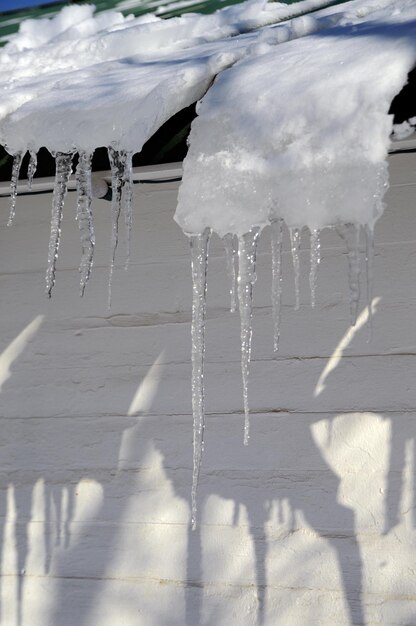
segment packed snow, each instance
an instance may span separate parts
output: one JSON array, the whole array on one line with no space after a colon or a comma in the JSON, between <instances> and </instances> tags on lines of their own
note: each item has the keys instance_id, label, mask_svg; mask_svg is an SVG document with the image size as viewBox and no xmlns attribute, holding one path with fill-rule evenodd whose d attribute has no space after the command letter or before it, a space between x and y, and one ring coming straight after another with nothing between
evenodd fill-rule
<instances>
[{"instance_id":1,"label":"packed snow","mask_svg":"<svg viewBox=\"0 0 416 626\"><path fill-rule=\"evenodd\" d=\"M36 152L44 145L57 160L46 281L49 297L55 284L64 202L74 154L80 154L76 175L78 195L77 218L81 236L80 291L82 296L91 273L95 243L92 206L91 165L94 149L107 146L112 175L112 227L110 238L109 306L122 211L129 245L132 216L132 157L168 118L198 100L197 117L192 126L175 219L190 238L193 282L192 359L192 399L194 419L192 522L196 523L196 497L203 447L204 425L204 334L209 240L213 231L224 239L232 310L239 305L241 325L241 358L245 420L244 443L249 441L248 384L252 337L253 286L256 279L256 246L263 227L271 226L272 298L275 351L278 347L280 329L282 224L289 228L295 279L296 309L299 305L299 253L301 228L308 226L311 238L310 274L311 304L315 304L317 274L320 261L320 230L334 226L347 243L352 323L356 320L360 295L359 230L363 229L366 238L367 296L370 304L373 263L373 227L383 210L383 197L389 183L386 161L392 130L391 101L404 85L410 70L416 65L416 3L412 0L358 0L327 7L327 0L304 0L293 5L252 0L207 15L190 14L165 21L155 14L136 18L111 11L95 15L93 5L66 7L52 19L26 21L0 52L0 141L13 156L9 225L13 222L17 199L17 182L24 153L30 151L29 187L36 172ZM411 118L403 128L394 128L397 135L415 127Z\"/></svg>"}]
</instances>

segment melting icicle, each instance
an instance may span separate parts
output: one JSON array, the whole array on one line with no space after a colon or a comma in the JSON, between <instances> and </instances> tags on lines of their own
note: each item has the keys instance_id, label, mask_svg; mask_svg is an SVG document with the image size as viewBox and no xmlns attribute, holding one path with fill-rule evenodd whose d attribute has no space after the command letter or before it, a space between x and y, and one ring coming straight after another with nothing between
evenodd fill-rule
<instances>
[{"instance_id":1,"label":"melting icicle","mask_svg":"<svg viewBox=\"0 0 416 626\"><path fill-rule=\"evenodd\" d=\"M236 251L234 235L228 232L223 238L224 245L225 249L226 263L226 269L229 282L230 286L230 311L233 313L236 309Z\"/></svg>"},{"instance_id":2,"label":"melting icicle","mask_svg":"<svg viewBox=\"0 0 416 626\"><path fill-rule=\"evenodd\" d=\"M108 152L112 176L112 201L111 206L112 220L111 243L111 256L109 276L108 287L108 309L111 309L112 287L112 281L114 270L116 250L118 245L118 241L119 221L121 209L121 201L124 181L126 162L126 151L117 151L110 145Z\"/></svg>"},{"instance_id":3,"label":"melting icicle","mask_svg":"<svg viewBox=\"0 0 416 626\"><path fill-rule=\"evenodd\" d=\"M95 244L95 235L93 225L93 218L91 206L92 201L91 174L92 154L84 152L79 153L79 159L76 171L77 192L78 194L76 219L77 219L81 237L82 255L79 269L80 275L80 296L84 295L85 288L90 276L92 267Z\"/></svg>"},{"instance_id":4,"label":"melting icicle","mask_svg":"<svg viewBox=\"0 0 416 626\"><path fill-rule=\"evenodd\" d=\"M311 305L313 309L315 307L316 299L317 273L318 267L320 263L321 259L320 250L321 246L320 241L320 231L317 229L312 229L310 233L310 271L309 278L311 298Z\"/></svg>"},{"instance_id":5,"label":"melting icicle","mask_svg":"<svg viewBox=\"0 0 416 626\"><path fill-rule=\"evenodd\" d=\"M348 276L350 292L350 301L351 325L355 326L357 318L360 295L360 267L359 244L359 227L354 224L345 224L347 225L338 226L337 231L346 243L348 258L348 263L349 267Z\"/></svg>"},{"instance_id":6,"label":"melting icicle","mask_svg":"<svg viewBox=\"0 0 416 626\"><path fill-rule=\"evenodd\" d=\"M294 274L295 298L295 310L298 310L300 306L300 253L299 255L300 247L300 230L297 228L291 228L289 229L291 244L291 248L293 264Z\"/></svg>"},{"instance_id":7,"label":"melting icicle","mask_svg":"<svg viewBox=\"0 0 416 626\"><path fill-rule=\"evenodd\" d=\"M15 211L17 196L17 192L18 180L22 161L23 157L23 152L19 151L13 156L13 160L11 182L10 186L11 198L10 211L7 226L12 226L15 216Z\"/></svg>"},{"instance_id":8,"label":"melting icicle","mask_svg":"<svg viewBox=\"0 0 416 626\"><path fill-rule=\"evenodd\" d=\"M125 166L123 180L123 204L126 233L126 253L125 270L128 270L130 262L131 240L132 218L133 189L132 168L132 161L133 153L127 152L125 156Z\"/></svg>"},{"instance_id":9,"label":"melting icicle","mask_svg":"<svg viewBox=\"0 0 416 626\"><path fill-rule=\"evenodd\" d=\"M244 427L244 445L248 445L250 435L249 430L248 382L249 372L249 365L251 357L252 329L252 297L253 285L256 279L256 256L257 242L260 230L259 228L254 228L244 235L239 237L238 258L239 256L238 285L238 296L240 315L241 361L243 386L243 393L245 420Z\"/></svg>"},{"instance_id":10,"label":"melting icicle","mask_svg":"<svg viewBox=\"0 0 416 626\"><path fill-rule=\"evenodd\" d=\"M30 192L32 189L33 179L36 172L37 166L37 153L34 151L30 150L29 153L30 156L29 161L27 173L27 185Z\"/></svg>"},{"instance_id":11,"label":"melting icicle","mask_svg":"<svg viewBox=\"0 0 416 626\"><path fill-rule=\"evenodd\" d=\"M196 499L204 442L205 411L204 404L204 364L205 342L205 314L206 310L207 272L209 242L211 233L210 229L206 229L202 234L190 237L192 281L193 289L191 338L192 342L192 397L193 419L193 469L192 492L192 509L191 516L192 528L195 529L196 525L197 506Z\"/></svg>"},{"instance_id":12,"label":"melting icicle","mask_svg":"<svg viewBox=\"0 0 416 626\"><path fill-rule=\"evenodd\" d=\"M373 318L372 311L373 289L373 277L374 255L374 233L373 228L366 224L365 228L366 250L366 272L367 294L368 323L369 333L367 341L370 342L372 337L372 322Z\"/></svg>"},{"instance_id":13,"label":"melting icicle","mask_svg":"<svg viewBox=\"0 0 416 626\"><path fill-rule=\"evenodd\" d=\"M56 265L59 249L64 201L67 190L68 181L72 171L72 161L73 153L61 153L57 152L55 156L56 170L52 204L51 227L48 255L48 265L46 275L46 291L49 297L51 297L51 293L55 283Z\"/></svg>"},{"instance_id":14,"label":"melting icicle","mask_svg":"<svg viewBox=\"0 0 416 626\"><path fill-rule=\"evenodd\" d=\"M271 221L271 240L272 262L272 305L274 328L274 351L278 350L280 334L281 297L282 295L282 270L281 266L282 254L282 247L283 233L282 229L283 223L283 219L276 219Z\"/></svg>"}]
</instances>

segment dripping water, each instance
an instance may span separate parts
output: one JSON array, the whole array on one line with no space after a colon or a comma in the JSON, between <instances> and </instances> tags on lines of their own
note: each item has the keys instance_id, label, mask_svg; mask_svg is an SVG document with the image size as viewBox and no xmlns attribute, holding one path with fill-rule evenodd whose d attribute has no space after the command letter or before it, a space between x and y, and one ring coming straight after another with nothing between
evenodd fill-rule
<instances>
[{"instance_id":1,"label":"dripping water","mask_svg":"<svg viewBox=\"0 0 416 626\"><path fill-rule=\"evenodd\" d=\"M248 445L250 434L248 395L248 388L249 366L251 355L252 333L252 301L253 285L256 279L256 251L260 228L254 228L244 235L240 236L238 241L239 245L238 250L239 265L238 274L238 296L240 316L241 362L243 387L243 395L245 419L244 428L244 445Z\"/></svg>"},{"instance_id":2,"label":"dripping water","mask_svg":"<svg viewBox=\"0 0 416 626\"><path fill-rule=\"evenodd\" d=\"M32 189L33 179L37 169L37 154L35 151L31 150L29 152L29 161L27 173L27 182L28 190L31 191Z\"/></svg>"},{"instance_id":3,"label":"dripping water","mask_svg":"<svg viewBox=\"0 0 416 626\"><path fill-rule=\"evenodd\" d=\"M310 270L309 279L311 298L311 305L314 309L316 302L317 273L321 259L321 255L320 232L318 229L311 229L310 234Z\"/></svg>"},{"instance_id":4,"label":"dripping water","mask_svg":"<svg viewBox=\"0 0 416 626\"><path fill-rule=\"evenodd\" d=\"M271 241L272 263L272 306L274 330L274 351L277 351L279 346L280 330L281 305L282 289L282 269L281 265L282 261L283 219L275 219L271 221Z\"/></svg>"},{"instance_id":5,"label":"dripping water","mask_svg":"<svg viewBox=\"0 0 416 626\"><path fill-rule=\"evenodd\" d=\"M193 463L191 523L194 530L196 526L197 506L196 498L204 443L205 412L204 397L204 364L205 342L205 325L208 253L211 230L207 229L201 234L190 237L192 282L193 289L191 337L192 343L192 398L193 420Z\"/></svg>"},{"instance_id":6,"label":"dripping water","mask_svg":"<svg viewBox=\"0 0 416 626\"><path fill-rule=\"evenodd\" d=\"M121 210L121 202L124 183L126 160L126 152L117 150L111 146L107 149L110 163L112 178L112 194L111 211L112 217L111 244L111 254L108 287L108 309L111 309L112 287L112 282L114 270L116 250L118 245L119 229L119 221Z\"/></svg>"},{"instance_id":7,"label":"dripping water","mask_svg":"<svg viewBox=\"0 0 416 626\"><path fill-rule=\"evenodd\" d=\"M359 237L360 231L358 225L354 224L345 224L337 227L337 231L342 238L346 243L348 259L348 277L350 293L350 303L351 325L355 326L357 318L360 295L360 266L359 243Z\"/></svg>"},{"instance_id":8,"label":"dripping water","mask_svg":"<svg viewBox=\"0 0 416 626\"><path fill-rule=\"evenodd\" d=\"M9 218L6 226L12 226L15 216L15 211L17 196L17 192L18 180L23 157L23 152L19 150L13 157L12 173L11 178L10 190L11 198Z\"/></svg>"},{"instance_id":9,"label":"dripping water","mask_svg":"<svg viewBox=\"0 0 416 626\"><path fill-rule=\"evenodd\" d=\"M91 273L95 244L95 236L93 224L93 218L91 205L92 201L91 174L92 158L92 153L80 152L79 159L76 171L77 193L77 212L76 217L80 232L82 251L81 261L79 266L80 278L80 295L83 296L88 281Z\"/></svg>"},{"instance_id":10,"label":"dripping water","mask_svg":"<svg viewBox=\"0 0 416 626\"><path fill-rule=\"evenodd\" d=\"M295 310L298 310L300 306L300 244L300 230L297 228L291 228L289 229L291 244L291 248L293 264L294 274L295 298Z\"/></svg>"},{"instance_id":11,"label":"dripping water","mask_svg":"<svg viewBox=\"0 0 416 626\"><path fill-rule=\"evenodd\" d=\"M55 157L56 169L55 180L52 203L51 226L48 254L48 263L46 275L46 292L49 297L55 284L56 269L61 233L61 225L63 213L64 200L67 192L68 181L72 171L72 162L73 152L69 153L59 153L53 154Z\"/></svg>"},{"instance_id":12,"label":"dripping water","mask_svg":"<svg viewBox=\"0 0 416 626\"><path fill-rule=\"evenodd\" d=\"M374 256L374 232L373 227L366 225L365 228L366 254L366 268L367 298L368 320L368 324L369 332L367 341L370 342L372 337L372 328L373 316L372 311L373 289L373 278Z\"/></svg>"},{"instance_id":13,"label":"dripping water","mask_svg":"<svg viewBox=\"0 0 416 626\"><path fill-rule=\"evenodd\" d=\"M127 271L130 263L131 243L132 215L133 191L132 166L132 162L133 152L127 152L125 156L125 164L123 180L123 204L126 233L126 251L125 270Z\"/></svg>"},{"instance_id":14,"label":"dripping water","mask_svg":"<svg viewBox=\"0 0 416 626\"><path fill-rule=\"evenodd\" d=\"M233 313L236 309L236 254L235 237L230 232L223 237L224 246L225 250L226 264L226 270L229 283L230 287L230 311Z\"/></svg>"}]
</instances>

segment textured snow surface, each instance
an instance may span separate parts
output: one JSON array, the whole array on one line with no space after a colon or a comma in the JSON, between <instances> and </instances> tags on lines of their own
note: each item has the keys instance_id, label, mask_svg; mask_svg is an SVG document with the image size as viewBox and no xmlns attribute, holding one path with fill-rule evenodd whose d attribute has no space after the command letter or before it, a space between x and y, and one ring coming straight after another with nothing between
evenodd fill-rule
<instances>
[{"instance_id":1,"label":"textured snow surface","mask_svg":"<svg viewBox=\"0 0 416 626\"><path fill-rule=\"evenodd\" d=\"M153 14L137 18L125 17L116 12L101 13L94 17L92 6L67 7L50 20L30 20L23 22L19 31L0 52L0 141L12 153L44 146L53 151L67 152L74 150L90 152L98 146L114 145L129 150L140 151L144 142L170 117L202 96L217 73L242 57L258 37L258 33L241 37L237 35L326 3L322 0L306 0L291 7L278 3L269 4L264 0L250 0L240 5L225 8L211 15L189 15L164 21Z\"/></svg>"},{"instance_id":2,"label":"textured snow surface","mask_svg":"<svg viewBox=\"0 0 416 626\"><path fill-rule=\"evenodd\" d=\"M391 101L405 83L409 72L416 63L416 2L400 0L395 2L352 3L350 11L334 26L277 47L273 46L279 27L264 32L258 52L221 74L200 104L190 137L190 149L186 159L176 218L186 232L200 232L209 226L222 236L230 232L241 235L256 226L263 227L272 219L283 218L289 227L307 226L312 229L348 222L373 225L383 210L382 200L387 184L386 159L392 127L392 117L388 113ZM353 17L352 7L360 8Z\"/></svg>"}]
</instances>

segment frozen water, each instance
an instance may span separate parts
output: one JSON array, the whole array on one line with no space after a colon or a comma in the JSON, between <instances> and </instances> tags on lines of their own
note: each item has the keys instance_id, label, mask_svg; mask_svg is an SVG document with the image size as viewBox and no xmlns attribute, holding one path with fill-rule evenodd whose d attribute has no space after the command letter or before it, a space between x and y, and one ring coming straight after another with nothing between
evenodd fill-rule
<instances>
[{"instance_id":1,"label":"frozen water","mask_svg":"<svg viewBox=\"0 0 416 626\"><path fill-rule=\"evenodd\" d=\"M256 251L260 228L254 228L248 233L239 237L238 254L239 261L238 274L238 296L240 316L241 363L243 388L243 398L245 419L244 426L244 445L248 445L250 434L248 395L249 366L251 358L252 330L252 313L253 285L256 280Z\"/></svg>"},{"instance_id":2,"label":"frozen water","mask_svg":"<svg viewBox=\"0 0 416 626\"><path fill-rule=\"evenodd\" d=\"M290 235L291 247L293 266L294 276L295 298L295 310L298 310L300 306L300 230L297 228L290 228L289 231Z\"/></svg>"},{"instance_id":3,"label":"frozen water","mask_svg":"<svg viewBox=\"0 0 416 626\"><path fill-rule=\"evenodd\" d=\"M194 529L196 525L197 507L197 490L204 443L205 411L204 384L205 325L207 280L208 249L211 232L207 228L202 234L191 236L190 240L191 252L191 265L193 290L191 339L192 343L192 397L193 419L193 465L191 522Z\"/></svg>"},{"instance_id":4,"label":"frozen water","mask_svg":"<svg viewBox=\"0 0 416 626\"><path fill-rule=\"evenodd\" d=\"M29 161L27 174L27 178L28 190L31 191L33 182L33 179L37 169L37 154L35 151L31 150L29 152Z\"/></svg>"},{"instance_id":5,"label":"frozen water","mask_svg":"<svg viewBox=\"0 0 416 626\"><path fill-rule=\"evenodd\" d=\"M125 270L128 270L130 262L131 248L132 213L133 195L132 163L133 154L129 151L126 155L123 182L123 205L126 233L126 251Z\"/></svg>"},{"instance_id":6,"label":"frozen water","mask_svg":"<svg viewBox=\"0 0 416 626\"><path fill-rule=\"evenodd\" d=\"M76 172L77 190L78 195L77 200L77 213L76 217L78 222L81 237L82 253L81 261L79 269L80 273L80 296L84 295L85 288L90 276L92 267L95 244L95 236L93 224L93 217L91 205L92 201L91 176L92 154L81 152L79 155L79 159Z\"/></svg>"},{"instance_id":7,"label":"frozen water","mask_svg":"<svg viewBox=\"0 0 416 626\"><path fill-rule=\"evenodd\" d=\"M15 154L13 158L12 172L10 188L11 196L11 200L9 217L7 225L10 226L12 225L15 217L15 211L17 196L17 188L19 175L23 156L23 153L20 151Z\"/></svg>"},{"instance_id":8,"label":"frozen water","mask_svg":"<svg viewBox=\"0 0 416 626\"><path fill-rule=\"evenodd\" d=\"M271 220L271 241L272 263L272 304L274 328L274 351L278 350L280 334L281 300L282 294L282 269L281 265L282 259L283 220L279 219Z\"/></svg>"},{"instance_id":9,"label":"frozen water","mask_svg":"<svg viewBox=\"0 0 416 626\"><path fill-rule=\"evenodd\" d=\"M51 297L52 290L55 284L56 270L56 264L58 256L61 234L61 225L63 213L64 201L67 191L68 180L72 172L72 163L73 153L62 153L58 152L55 156L56 168L55 182L52 203L51 225L48 255L48 263L46 275L46 291L48 296Z\"/></svg>"},{"instance_id":10,"label":"frozen water","mask_svg":"<svg viewBox=\"0 0 416 626\"><path fill-rule=\"evenodd\" d=\"M314 309L316 302L317 273L321 259L320 248L320 231L317 229L312 229L310 233L310 271L309 278L311 298L311 305Z\"/></svg>"},{"instance_id":11,"label":"frozen water","mask_svg":"<svg viewBox=\"0 0 416 626\"><path fill-rule=\"evenodd\" d=\"M122 193L125 180L125 174L127 159L127 155L125 151L117 151L114 147L110 146L108 150L112 179L112 192L111 211L112 219L111 242L111 254L109 275L108 288L108 309L111 309L112 289L112 282L114 270L116 252L118 244L119 234L119 221L121 210Z\"/></svg>"},{"instance_id":12,"label":"frozen water","mask_svg":"<svg viewBox=\"0 0 416 626\"><path fill-rule=\"evenodd\" d=\"M226 261L226 267L227 275L230 287L230 310L232 313L235 312L236 306L236 253L235 238L233 234L228 234L223 237L225 251Z\"/></svg>"},{"instance_id":13,"label":"frozen water","mask_svg":"<svg viewBox=\"0 0 416 626\"><path fill-rule=\"evenodd\" d=\"M353 327L356 323L360 296L360 258L359 245L360 229L358 225L352 224L348 224L337 227L337 231L346 243L348 259L348 278L350 293L350 304L351 324Z\"/></svg>"}]
</instances>

